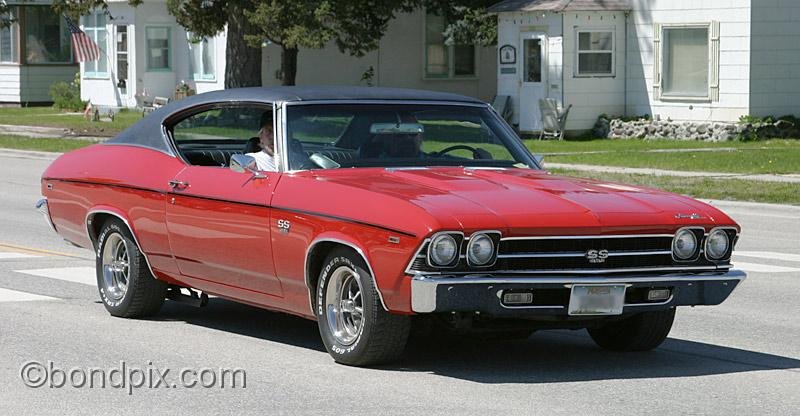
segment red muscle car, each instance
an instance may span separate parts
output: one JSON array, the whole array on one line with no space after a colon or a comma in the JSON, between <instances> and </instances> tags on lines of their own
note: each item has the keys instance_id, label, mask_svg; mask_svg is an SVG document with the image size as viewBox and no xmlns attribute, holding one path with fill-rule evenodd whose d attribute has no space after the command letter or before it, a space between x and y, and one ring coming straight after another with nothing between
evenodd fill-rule
<instances>
[{"instance_id":1,"label":"red muscle car","mask_svg":"<svg viewBox=\"0 0 800 416\"><path fill-rule=\"evenodd\" d=\"M71 243L95 250L99 294L110 315L133 318L156 314L166 298L201 305L212 295L317 320L324 345L337 363L368 365L395 359L403 352L412 322L423 320L451 329L500 336L527 336L536 329L585 328L600 347L615 350L647 350L659 346L669 333L677 306L720 304L746 276L729 262L740 230L732 219L713 207L686 197L634 186L561 177L547 173L510 127L485 103L459 95L387 88L239 88L197 95L162 107L109 141L67 153L56 160L43 174L40 208L55 231Z\"/></svg>"}]
</instances>

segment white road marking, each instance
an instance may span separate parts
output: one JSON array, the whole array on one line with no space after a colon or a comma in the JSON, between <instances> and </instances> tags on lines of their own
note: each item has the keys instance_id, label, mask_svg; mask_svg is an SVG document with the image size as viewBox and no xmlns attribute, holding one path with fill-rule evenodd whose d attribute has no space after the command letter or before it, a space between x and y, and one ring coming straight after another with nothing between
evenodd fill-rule
<instances>
[{"instance_id":1,"label":"white road marking","mask_svg":"<svg viewBox=\"0 0 800 416\"><path fill-rule=\"evenodd\" d=\"M92 286L96 286L96 273L94 267L70 267L66 268L51 268L43 269L21 270L15 270L15 272L36 276L68 281Z\"/></svg>"},{"instance_id":2,"label":"white road marking","mask_svg":"<svg viewBox=\"0 0 800 416\"><path fill-rule=\"evenodd\" d=\"M769 273L777 273L796 272L800 272L800 268L795 268L779 266L767 265L763 264L742 262L734 261L734 268L750 272Z\"/></svg>"},{"instance_id":3,"label":"white road marking","mask_svg":"<svg viewBox=\"0 0 800 416\"><path fill-rule=\"evenodd\" d=\"M59 299L47 296L40 295L24 292L1 288L0 289L0 302L6 302L29 301L42 301L59 300Z\"/></svg>"},{"instance_id":4,"label":"white road marking","mask_svg":"<svg viewBox=\"0 0 800 416\"><path fill-rule=\"evenodd\" d=\"M7 259L13 259L32 258L41 257L39 256L29 254L13 252L0 252L0 260Z\"/></svg>"},{"instance_id":5,"label":"white road marking","mask_svg":"<svg viewBox=\"0 0 800 416\"><path fill-rule=\"evenodd\" d=\"M800 254L782 253L777 252L759 251L734 251L734 257L742 256L747 257L759 258L786 261L796 262L800 262Z\"/></svg>"}]
</instances>

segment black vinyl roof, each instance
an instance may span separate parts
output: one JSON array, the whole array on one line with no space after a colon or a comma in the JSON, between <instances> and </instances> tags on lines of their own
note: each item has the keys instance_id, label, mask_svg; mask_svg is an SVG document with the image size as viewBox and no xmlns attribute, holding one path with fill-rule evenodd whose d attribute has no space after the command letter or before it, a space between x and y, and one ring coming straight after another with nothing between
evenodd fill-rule
<instances>
[{"instance_id":1,"label":"black vinyl roof","mask_svg":"<svg viewBox=\"0 0 800 416\"><path fill-rule=\"evenodd\" d=\"M162 131L162 127L167 119L174 114L179 113L194 107L222 103L235 103L239 102L271 104L277 102L324 101L330 100L367 101L373 100L424 101L443 101L482 104L482 101L470 97L449 93L410 89L374 87L330 86L294 86L290 87L261 87L239 88L208 92L172 102L155 111L105 143L110 144L122 144L148 147L174 155L174 151Z\"/></svg>"}]
</instances>

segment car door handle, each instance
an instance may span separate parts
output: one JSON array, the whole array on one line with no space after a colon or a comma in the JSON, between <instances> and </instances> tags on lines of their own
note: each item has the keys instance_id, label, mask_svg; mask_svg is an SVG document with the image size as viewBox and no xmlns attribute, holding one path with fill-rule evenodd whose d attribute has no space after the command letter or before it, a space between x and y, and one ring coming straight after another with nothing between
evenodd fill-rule
<instances>
[{"instance_id":1,"label":"car door handle","mask_svg":"<svg viewBox=\"0 0 800 416\"><path fill-rule=\"evenodd\" d=\"M178 190L187 188L190 184L187 182L175 180L170 180L168 185L174 189Z\"/></svg>"}]
</instances>

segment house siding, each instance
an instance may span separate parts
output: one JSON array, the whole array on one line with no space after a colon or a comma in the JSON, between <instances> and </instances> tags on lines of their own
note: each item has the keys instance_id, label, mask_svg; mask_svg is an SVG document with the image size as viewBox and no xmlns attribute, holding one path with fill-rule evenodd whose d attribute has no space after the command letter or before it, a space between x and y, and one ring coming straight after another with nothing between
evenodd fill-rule
<instances>
[{"instance_id":1,"label":"house siding","mask_svg":"<svg viewBox=\"0 0 800 416\"><path fill-rule=\"evenodd\" d=\"M78 65L39 65L35 66L24 66L20 67L19 83L20 83L20 101L23 103L48 103L53 101L50 95L49 90L52 83L59 82L70 82L74 80L75 75L79 69Z\"/></svg>"},{"instance_id":2,"label":"house siding","mask_svg":"<svg viewBox=\"0 0 800 416\"><path fill-rule=\"evenodd\" d=\"M750 114L763 117L769 115L779 116L789 114L800 115L800 3L796 0L758 0L752 2L751 18L752 22L750 41L751 57L749 86L751 91Z\"/></svg>"},{"instance_id":3,"label":"house siding","mask_svg":"<svg viewBox=\"0 0 800 416\"><path fill-rule=\"evenodd\" d=\"M627 115L649 114L663 119L705 121L736 121L740 116L748 113L750 104L750 74L747 68L751 61L750 46L751 0L632 0L633 10L630 14L627 42L628 51L626 89ZM654 64L655 58L653 36L654 24L683 23L709 23L717 20L720 26L719 85L719 101L708 102L676 101L657 100L653 94Z\"/></svg>"},{"instance_id":4,"label":"house siding","mask_svg":"<svg viewBox=\"0 0 800 416\"><path fill-rule=\"evenodd\" d=\"M567 121L566 129L584 131L592 128L601 114L623 114L625 110L625 54L626 46L625 35L626 17L624 12L565 12L564 17L563 55L564 59L564 105L574 104ZM614 32L614 76L594 77L577 77L577 30L602 29Z\"/></svg>"},{"instance_id":5,"label":"house siding","mask_svg":"<svg viewBox=\"0 0 800 416\"><path fill-rule=\"evenodd\" d=\"M458 93L487 101L491 100L497 90L496 63L496 47L478 47L476 51L476 76L467 78L439 79L425 79L424 74L424 26L425 12L421 8L413 12L400 14L390 22L386 33L380 41L378 49L369 53L362 57L355 57L340 52L334 44L329 44L323 49L301 49L298 54L296 85L365 85L361 78L371 65L374 69L375 73L372 82L373 86L414 88ZM281 80L276 77L280 68L280 48L276 45L268 45L264 50L262 58L262 78L265 86L281 85Z\"/></svg>"},{"instance_id":6,"label":"house siding","mask_svg":"<svg viewBox=\"0 0 800 416\"><path fill-rule=\"evenodd\" d=\"M19 65L0 65L0 102L7 103L20 103L20 74L21 70Z\"/></svg>"}]
</instances>

